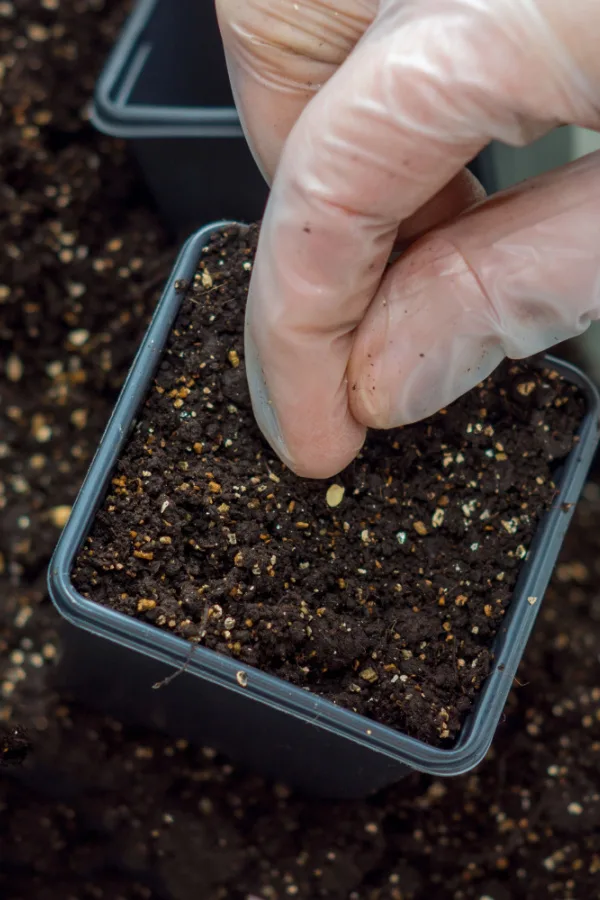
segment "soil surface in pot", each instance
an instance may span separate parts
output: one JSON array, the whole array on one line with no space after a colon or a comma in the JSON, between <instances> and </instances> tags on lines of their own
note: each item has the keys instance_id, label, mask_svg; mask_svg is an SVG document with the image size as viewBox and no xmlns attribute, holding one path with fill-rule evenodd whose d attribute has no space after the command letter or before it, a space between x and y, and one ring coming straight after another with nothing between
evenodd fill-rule
<instances>
[{"instance_id":1,"label":"soil surface in pot","mask_svg":"<svg viewBox=\"0 0 600 900\"><path fill-rule=\"evenodd\" d=\"M216 236L205 251L182 308L138 424L117 466L108 495L77 563L73 581L82 594L325 696L332 701L433 744L452 742L491 668L493 639L502 623L537 524L556 492L552 473L571 448L585 405L579 390L548 370L540 371L532 364L507 365L466 396L428 421L390 432L371 433L358 460L336 478L321 482L299 479L279 462L263 440L253 419L244 367L243 342L244 309L257 233L255 226L247 232L232 231Z\"/></svg>"}]
</instances>

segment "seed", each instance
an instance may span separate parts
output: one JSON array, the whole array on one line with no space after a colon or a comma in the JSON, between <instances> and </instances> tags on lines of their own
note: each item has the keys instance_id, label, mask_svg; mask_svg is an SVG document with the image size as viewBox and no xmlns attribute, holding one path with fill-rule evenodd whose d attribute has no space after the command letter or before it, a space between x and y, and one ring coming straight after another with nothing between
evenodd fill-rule
<instances>
[{"instance_id":1,"label":"seed","mask_svg":"<svg viewBox=\"0 0 600 900\"><path fill-rule=\"evenodd\" d=\"M207 270L202 270L201 275L201 279L202 285L205 289L209 289L213 286L213 282L212 278L210 274Z\"/></svg>"},{"instance_id":2,"label":"seed","mask_svg":"<svg viewBox=\"0 0 600 900\"><path fill-rule=\"evenodd\" d=\"M238 354L234 349L229 351L228 356L229 361L233 368L239 367L240 362Z\"/></svg>"},{"instance_id":3,"label":"seed","mask_svg":"<svg viewBox=\"0 0 600 900\"><path fill-rule=\"evenodd\" d=\"M369 666L360 672L360 678L369 683L373 683L378 680L378 676L374 669Z\"/></svg>"},{"instance_id":4,"label":"seed","mask_svg":"<svg viewBox=\"0 0 600 900\"><path fill-rule=\"evenodd\" d=\"M568 812L572 815L579 815L583 812L583 808L581 804L577 802L570 802L567 808Z\"/></svg>"},{"instance_id":5,"label":"seed","mask_svg":"<svg viewBox=\"0 0 600 900\"><path fill-rule=\"evenodd\" d=\"M236 674L236 680L239 685L243 687L246 687L248 683L248 677L246 672L242 671L238 671Z\"/></svg>"},{"instance_id":6,"label":"seed","mask_svg":"<svg viewBox=\"0 0 600 900\"><path fill-rule=\"evenodd\" d=\"M196 454L201 454L203 450L203 445L201 442L197 442L193 444L193 449Z\"/></svg>"},{"instance_id":7,"label":"seed","mask_svg":"<svg viewBox=\"0 0 600 900\"><path fill-rule=\"evenodd\" d=\"M526 599L528 599L528 603L533 606L537 601L537 596L530 596Z\"/></svg>"},{"instance_id":8,"label":"seed","mask_svg":"<svg viewBox=\"0 0 600 900\"><path fill-rule=\"evenodd\" d=\"M427 529L425 525L422 521L418 521L413 523L413 527L419 535L424 536L427 534Z\"/></svg>"},{"instance_id":9,"label":"seed","mask_svg":"<svg viewBox=\"0 0 600 900\"><path fill-rule=\"evenodd\" d=\"M491 617L493 613L493 609L491 605L487 603L484 607L484 612L486 617Z\"/></svg>"},{"instance_id":10,"label":"seed","mask_svg":"<svg viewBox=\"0 0 600 900\"><path fill-rule=\"evenodd\" d=\"M213 493L217 494L221 492L221 485L214 481L210 481L208 487L209 485L209 490Z\"/></svg>"},{"instance_id":11,"label":"seed","mask_svg":"<svg viewBox=\"0 0 600 900\"><path fill-rule=\"evenodd\" d=\"M468 598L465 594L461 594L456 597L455 602L456 606L463 606L468 602Z\"/></svg>"},{"instance_id":12,"label":"seed","mask_svg":"<svg viewBox=\"0 0 600 900\"><path fill-rule=\"evenodd\" d=\"M141 598L137 604L137 612L144 612L155 608L157 604L156 600L148 598Z\"/></svg>"},{"instance_id":13,"label":"seed","mask_svg":"<svg viewBox=\"0 0 600 900\"><path fill-rule=\"evenodd\" d=\"M63 528L66 524L69 518L71 511L71 506L67 505L60 505L50 510L49 515L51 520L56 527Z\"/></svg>"},{"instance_id":14,"label":"seed","mask_svg":"<svg viewBox=\"0 0 600 900\"><path fill-rule=\"evenodd\" d=\"M344 487L338 484L332 484L328 489L326 495L326 502L329 507L334 508L340 505L344 497L345 491Z\"/></svg>"}]
</instances>

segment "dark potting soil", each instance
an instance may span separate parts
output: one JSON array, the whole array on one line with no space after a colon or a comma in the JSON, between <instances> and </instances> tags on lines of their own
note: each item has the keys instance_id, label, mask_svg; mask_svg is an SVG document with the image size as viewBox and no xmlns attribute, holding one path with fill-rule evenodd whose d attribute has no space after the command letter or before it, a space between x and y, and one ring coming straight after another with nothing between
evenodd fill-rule
<instances>
[{"instance_id":1,"label":"dark potting soil","mask_svg":"<svg viewBox=\"0 0 600 900\"><path fill-rule=\"evenodd\" d=\"M31 741L25 729L22 726L17 725L13 726L0 726L0 766L17 765L25 761L27 755L31 749Z\"/></svg>"},{"instance_id":2,"label":"dark potting soil","mask_svg":"<svg viewBox=\"0 0 600 900\"><path fill-rule=\"evenodd\" d=\"M0 717L7 730L22 722L33 745L23 764L0 769L0 898L8 900L320 900L597 900L600 874L600 594L600 488L588 484L489 755L475 773L442 782L416 775L362 803L331 803L301 797L237 769L218 756L85 710L53 689L53 672L61 651L57 617L45 593L45 571L62 522L79 487L155 301L155 292L168 275L172 257L121 143L95 135L84 115L92 84L128 8L124 0L16 0L0 3L0 59L5 70L0 89L0 194L2 198L0 273ZM56 221L62 223L66 244L78 233L75 255L61 254L55 240ZM81 346L68 339L74 329L89 332ZM34 141L27 126L48 120Z\"/></svg>"},{"instance_id":3,"label":"dark potting soil","mask_svg":"<svg viewBox=\"0 0 600 900\"><path fill-rule=\"evenodd\" d=\"M188 290L167 349L135 431L116 468L108 495L76 564L73 582L84 595L320 694L337 703L436 745L454 740L491 667L491 642L500 628L535 528L555 494L554 469L570 450L585 408L580 392L551 371L541 371L530 364L507 365L464 398L426 422L390 432L372 433L356 462L336 478L323 482L298 479L266 447L253 418L244 370L243 315L257 233L255 226L247 233L232 230L213 239Z\"/></svg>"}]
</instances>

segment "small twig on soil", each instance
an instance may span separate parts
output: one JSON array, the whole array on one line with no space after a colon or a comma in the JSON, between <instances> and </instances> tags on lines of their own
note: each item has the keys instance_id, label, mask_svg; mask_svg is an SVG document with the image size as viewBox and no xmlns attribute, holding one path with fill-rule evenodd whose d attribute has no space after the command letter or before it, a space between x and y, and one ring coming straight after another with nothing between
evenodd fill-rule
<instances>
[{"instance_id":1,"label":"small twig on soil","mask_svg":"<svg viewBox=\"0 0 600 900\"><path fill-rule=\"evenodd\" d=\"M197 293L195 297L203 297L209 294L217 289L226 285L230 282L226 280L213 285L211 288L209 288L202 292ZM192 296L188 296L188 300L194 304L199 305L199 301Z\"/></svg>"},{"instance_id":2,"label":"small twig on soil","mask_svg":"<svg viewBox=\"0 0 600 900\"><path fill-rule=\"evenodd\" d=\"M192 642L186 658L180 667L174 672L161 681L156 683L152 686L155 691L167 685L182 673L186 671L190 663L193 654L197 645ZM205 636L209 614L209 605L204 610L199 629L199 634L200 640Z\"/></svg>"},{"instance_id":3,"label":"small twig on soil","mask_svg":"<svg viewBox=\"0 0 600 900\"><path fill-rule=\"evenodd\" d=\"M195 649L195 645L191 644L186 658L181 666L176 671L160 681L153 684L152 689L157 690L167 685L174 680L174 679L187 670L192 656Z\"/></svg>"}]
</instances>

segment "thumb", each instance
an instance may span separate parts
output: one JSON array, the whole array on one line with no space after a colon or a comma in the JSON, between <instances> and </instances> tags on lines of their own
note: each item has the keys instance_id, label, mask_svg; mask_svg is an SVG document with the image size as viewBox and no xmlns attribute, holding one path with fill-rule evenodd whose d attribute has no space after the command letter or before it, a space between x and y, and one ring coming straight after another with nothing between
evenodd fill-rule
<instances>
[{"instance_id":1,"label":"thumb","mask_svg":"<svg viewBox=\"0 0 600 900\"><path fill-rule=\"evenodd\" d=\"M427 235L389 269L356 335L349 366L350 400L353 416L365 426L385 428L406 424L428 416L466 392L493 371L503 357L518 358L530 356L584 331L600 313L600 152L485 201L450 224Z\"/></svg>"}]
</instances>

